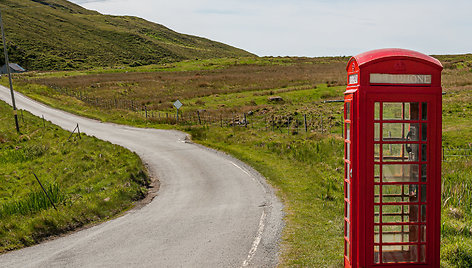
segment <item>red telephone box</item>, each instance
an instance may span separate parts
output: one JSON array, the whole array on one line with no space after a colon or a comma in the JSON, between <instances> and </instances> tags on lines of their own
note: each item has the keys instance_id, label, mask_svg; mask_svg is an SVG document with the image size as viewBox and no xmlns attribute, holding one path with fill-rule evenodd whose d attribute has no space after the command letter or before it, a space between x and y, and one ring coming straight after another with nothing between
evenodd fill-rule
<instances>
[{"instance_id":1,"label":"red telephone box","mask_svg":"<svg viewBox=\"0 0 472 268\"><path fill-rule=\"evenodd\" d=\"M443 68L439 61L429 56L413 51L401 49L383 49L366 52L351 58L347 66L348 84L345 94L344 110L345 144L345 177L344 181L345 197L345 247L344 262L346 267L439 267L440 236L441 180L441 151L442 101L441 72Z\"/></svg>"}]
</instances>

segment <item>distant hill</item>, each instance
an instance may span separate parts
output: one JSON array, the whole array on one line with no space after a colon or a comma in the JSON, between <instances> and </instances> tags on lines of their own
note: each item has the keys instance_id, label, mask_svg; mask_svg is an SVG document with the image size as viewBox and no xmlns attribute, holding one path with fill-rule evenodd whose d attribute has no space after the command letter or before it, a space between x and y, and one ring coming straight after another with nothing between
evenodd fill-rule
<instances>
[{"instance_id":1,"label":"distant hill","mask_svg":"<svg viewBox=\"0 0 472 268\"><path fill-rule=\"evenodd\" d=\"M187 59L198 59L247 56L254 55L246 51L221 43L212 41L204 38L178 33L162 25L156 24L137 17L103 15L95 11L88 10L65 0L1 0L0 5L2 12L10 54L11 62L16 62L27 69L32 70L52 70L85 69L92 67L124 66L136 66L157 63L181 61ZM0 55L0 65L5 61Z\"/></svg>"}]
</instances>

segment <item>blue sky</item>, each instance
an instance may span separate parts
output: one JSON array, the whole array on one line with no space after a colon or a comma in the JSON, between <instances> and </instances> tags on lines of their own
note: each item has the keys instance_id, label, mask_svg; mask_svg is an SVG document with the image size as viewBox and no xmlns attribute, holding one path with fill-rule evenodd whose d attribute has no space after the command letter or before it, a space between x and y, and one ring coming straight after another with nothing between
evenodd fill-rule
<instances>
[{"instance_id":1,"label":"blue sky","mask_svg":"<svg viewBox=\"0 0 472 268\"><path fill-rule=\"evenodd\" d=\"M472 1L467 0L312 0L167 0L72 0L70 1L105 14L138 16L166 26L178 32L205 37L244 49L261 56L322 56L353 55L376 48L397 47L416 50L428 54L449 54L472 53Z\"/></svg>"}]
</instances>

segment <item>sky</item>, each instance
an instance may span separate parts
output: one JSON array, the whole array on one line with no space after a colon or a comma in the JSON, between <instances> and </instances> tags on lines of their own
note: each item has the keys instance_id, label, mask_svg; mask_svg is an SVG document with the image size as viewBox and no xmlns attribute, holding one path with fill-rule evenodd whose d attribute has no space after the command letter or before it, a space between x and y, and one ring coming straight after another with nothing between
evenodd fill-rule
<instances>
[{"instance_id":1,"label":"sky","mask_svg":"<svg viewBox=\"0 0 472 268\"><path fill-rule=\"evenodd\" d=\"M98 11L103 14L136 16L165 26L177 32L199 36L231 45L261 56L350 56L374 49L383 48L403 48L415 50L427 54L457 54L472 53L472 1L468 0L68 0L86 8Z\"/></svg>"}]
</instances>

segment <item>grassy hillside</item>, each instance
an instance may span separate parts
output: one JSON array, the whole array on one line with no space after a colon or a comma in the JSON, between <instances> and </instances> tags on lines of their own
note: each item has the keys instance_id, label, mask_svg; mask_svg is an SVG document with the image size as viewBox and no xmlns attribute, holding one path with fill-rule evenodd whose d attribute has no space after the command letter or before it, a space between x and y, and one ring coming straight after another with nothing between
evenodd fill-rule
<instances>
[{"instance_id":1,"label":"grassy hillside","mask_svg":"<svg viewBox=\"0 0 472 268\"><path fill-rule=\"evenodd\" d=\"M119 146L84 135L79 138L76 134L69 139L70 133L50 123L23 111L19 112L21 135L16 132L10 106L0 100L0 253L35 244L50 236L65 233L90 223L96 223L113 217L131 207L133 202L143 197L147 191L146 187L149 183L142 163L138 156ZM32 172L38 176L55 204L57 212L53 207L42 191Z\"/></svg>"},{"instance_id":2,"label":"grassy hillside","mask_svg":"<svg viewBox=\"0 0 472 268\"><path fill-rule=\"evenodd\" d=\"M248 52L220 43L199 37L177 33L163 26L135 17L112 16L102 15L97 12L88 10L65 0L2 0L0 4L4 21L11 60L30 70L59 70L84 69L100 66L137 66L155 63L173 62L188 59L201 59L225 57L252 56Z\"/></svg>"},{"instance_id":3,"label":"grassy hillside","mask_svg":"<svg viewBox=\"0 0 472 268\"><path fill-rule=\"evenodd\" d=\"M166 116L175 113L171 103L179 98L185 105L182 109L185 120L194 115L191 125L173 126L192 133L194 141L228 152L249 163L263 174L274 187L285 204L286 224L283 235L281 267L339 267L342 263L343 168L342 164L343 150L340 121L343 106L339 103L323 103L324 100L341 99L346 76L344 68L348 58L259 58L255 59L192 61L119 70L92 70L88 72L35 73L16 76L15 83L18 89L32 97L62 109L103 120L148 127L173 127L162 123L168 122ZM467 154L472 148L472 55L437 56L444 63L443 88L447 92L443 100L443 145L449 149L443 165L442 205L442 266L447 267L470 267L472 259L472 157L457 157L453 155ZM305 133L303 115L307 115L308 133ZM279 96L281 101L270 101L273 96ZM201 123L194 117L198 110ZM247 117L247 127L243 120L243 112ZM145 117L144 104L149 118ZM4 77L2 83L8 82Z\"/></svg>"}]
</instances>

